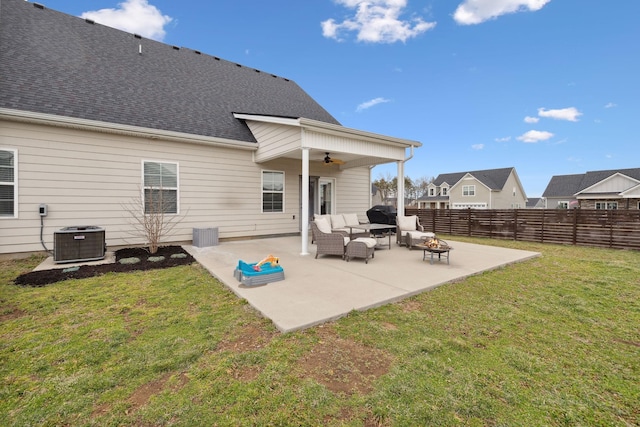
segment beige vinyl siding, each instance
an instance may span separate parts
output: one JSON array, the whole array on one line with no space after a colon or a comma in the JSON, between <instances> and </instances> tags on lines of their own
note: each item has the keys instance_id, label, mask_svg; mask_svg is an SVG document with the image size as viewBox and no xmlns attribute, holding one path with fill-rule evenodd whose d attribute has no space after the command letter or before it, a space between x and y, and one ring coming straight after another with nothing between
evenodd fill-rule
<instances>
[{"instance_id":1,"label":"beige vinyl siding","mask_svg":"<svg viewBox=\"0 0 640 427\"><path fill-rule=\"evenodd\" d=\"M450 204L452 208L456 208L454 204L486 203L486 208L491 208L491 197L490 190L483 184L476 179L471 177L467 177L462 179L452 187L450 188L449 193ZM463 196L463 186L475 186L475 196Z\"/></svg>"},{"instance_id":2,"label":"beige vinyl siding","mask_svg":"<svg viewBox=\"0 0 640 427\"><path fill-rule=\"evenodd\" d=\"M357 213L360 221L367 221L366 211L370 208L370 190L371 192L369 168L355 168L345 170L336 185L337 196L336 205L337 213Z\"/></svg>"},{"instance_id":3,"label":"beige vinyl siding","mask_svg":"<svg viewBox=\"0 0 640 427\"><path fill-rule=\"evenodd\" d=\"M255 156L257 162L275 158L284 153L300 149L301 143L301 132L300 128L279 125L271 123L266 123L251 121L246 121L247 124L258 141L260 141L260 146Z\"/></svg>"},{"instance_id":4,"label":"beige vinyl siding","mask_svg":"<svg viewBox=\"0 0 640 427\"><path fill-rule=\"evenodd\" d=\"M41 251L39 204L48 204L48 215L44 220L43 242L52 251L54 232L64 227L89 225L105 227L108 247L144 244L142 239L132 235L132 220L124 205L142 197L142 160L174 162L179 164L179 208L181 221L164 243L191 242L193 228L218 227L220 239L295 233L299 232L299 180L301 165L299 160L283 159L258 164L253 162L253 151L93 132L3 121L0 125L0 145L16 149L18 154L18 218L0 219L0 254ZM310 166L311 175L335 177L337 181L337 209L341 212L357 212L362 215L368 208L369 187L368 168L358 168L342 171L333 167L324 167L317 163ZM277 170L285 172L285 208L283 213L261 213L261 174L262 170Z\"/></svg>"},{"instance_id":5,"label":"beige vinyl siding","mask_svg":"<svg viewBox=\"0 0 640 427\"><path fill-rule=\"evenodd\" d=\"M405 148L396 146L380 144L372 144L365 138L356 139L343 136L307 131L304 135L304 144L306 147L320 149L330 152L335 152L348 151L349 153L356 154L363 156L369 156L391 158L398 160L404 160L405 156Z\"/></svg>"},{"instance_id":6,"label":"beige vinyl siding","mask_svg":"<svg viewBox=\"0 0 640 427\"><path fill-rule=\"evenodd\" d=\"M107 245L116 246L142 243L142 239L131 236L131 219L123 205L139 197L142 186L142 160L149 159L180 163L180 212L184 217L171 236L171 241L191 241L193 227L219 226L221 238L254 234L262 228L258 194L260 190L260 168L252 162L252 151L221 148L88 132L3 122L1 138L19 150L19 178L20 190L18 204L19 219L0 222L0 254L42 250L39 240L40 220L37 210L39 203L47 203L50 213L45 219L44 240L48 248L52 248L54 231L67 226L90 225L106 227Z\"/></svg>"},{"instance_id":7,"label":"beige vinyl siding","mask_svg":"<svg viewBox=\"0 0 640 427\"><path fill-rule=\"evenodd\" d=\"M519 182L513 172L512 172L507 179L505 184L502 190L493 193L493 200L491 208L494 209L510 209L514 207L514 205L519 205L519 208L524 209L526 206L526 200ZM515 197L513 194L514 187L516 191Z\"/></svg>"}]
</instances>

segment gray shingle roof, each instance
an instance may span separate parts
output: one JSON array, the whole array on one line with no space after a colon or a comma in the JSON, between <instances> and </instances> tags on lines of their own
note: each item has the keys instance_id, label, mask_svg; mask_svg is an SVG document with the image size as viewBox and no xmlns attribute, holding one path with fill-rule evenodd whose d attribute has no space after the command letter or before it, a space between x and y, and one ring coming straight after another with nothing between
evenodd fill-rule
<instances>
[{"instance_id":1,"label":"gray shingle roof","mask_svg":"<svg viewBox=\"0 0 640 427\"><path fill-rule=\"evenodd\" d=\"M512 167L507 168L484 170L460 172L454 173L440 174L434 181L434 185L441 186L444 182L452 186L455 184L467 174L471 174L477 179L492 190L502 190L510 174L515 169Z\"/></svg>"},{"instance_id":2,"label":"gray shingle roof","mask_svg":"<svg viewBox=\"0 0 640 427\"><path fill-rule=\"evenodd\" d=\"M543 197L571 197L580 192L604 180L617 173L625 175L635 179L640 180L640 168L631 168L629 169L619 169L595 171L589 171L583 174L563 175L553 176L543 194Z\"/></svg>"},{"instance_id":3,"label":"gray shingle roof","mask_svg":"<svg viewBox=\"0 0 640 427\"><path fill-rule=\"evenodd\" d=\"M234 118L232 112L297 118L302 117L339 125L340 123L293 81L185 48L178 48L68 15L21 0L2 0L0 18L0 107L201 135L253 142L255 138L243 122Z\"/></svg>"}]
</instances>

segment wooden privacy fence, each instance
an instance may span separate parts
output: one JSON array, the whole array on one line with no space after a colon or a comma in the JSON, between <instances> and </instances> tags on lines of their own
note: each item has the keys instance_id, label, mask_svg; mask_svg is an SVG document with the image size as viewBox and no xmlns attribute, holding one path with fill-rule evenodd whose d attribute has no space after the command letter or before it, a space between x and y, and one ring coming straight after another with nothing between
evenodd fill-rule
<instances>
[{"instance_id":1,"label":"wooden privacy fence","mask_svg":"<svg viewBox=\"0 0 640 427\"><path fill-rule=\"evenodd\" d=\"M640 210L624 210L544 209L491 210L469 209L425 209L405 208L405 215L418 215L425 230L443 234L549 243L640 250Z\"/></svg>"}]
</instances>

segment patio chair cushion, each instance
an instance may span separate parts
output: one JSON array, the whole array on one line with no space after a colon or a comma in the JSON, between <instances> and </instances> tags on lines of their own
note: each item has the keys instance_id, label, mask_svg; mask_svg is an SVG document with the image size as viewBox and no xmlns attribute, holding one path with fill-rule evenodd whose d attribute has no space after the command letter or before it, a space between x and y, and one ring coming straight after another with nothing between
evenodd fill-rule
<instances>
[{"instance_id":1,"label":"patio chair cushion","mask_svg":"<svg viewBox=\"0 0 640 427\"><path fill-rule=\"evenodd\" d=\"M343 218L344 218L345 226L354 226L359 225L360 222L356 213L349 213L347 214L342 214Z\"/></svg>"},{"instance_id":2,"label":"patio chair cushion","mask_svg":"<svg viewBox=\"0 0 640 427\"><path fill-rule=\"evenodd\" d=\"M339 214L335 215L331 215L331 228L334 229L343 229L347 226L346 225L344 218L342 214Z\"/></svg>"},{"instance_id":3,"label":"patio chair cushion","mask_svg":"<svg viewBox=\"0 0 640 427\"><path fill-rule=\"evenodd\" d=\"M314 220L314 221L317 226L319 231L323 233L330 233L332 232L332 228L327 218L323 217L319 218Z\"/></svg>"},{"instance_id":4,"label":"patio chair cushion","mask_svg":"<svg viewBox=\"0 0 640 427\"><path fill-rule=\"evenodd\" d=\"M416 214L411 216L401 216L397 217L397 224L400 229L402 232L409 231L415 231L417 228L417 218Z\"/></svg>"}]
</instances>

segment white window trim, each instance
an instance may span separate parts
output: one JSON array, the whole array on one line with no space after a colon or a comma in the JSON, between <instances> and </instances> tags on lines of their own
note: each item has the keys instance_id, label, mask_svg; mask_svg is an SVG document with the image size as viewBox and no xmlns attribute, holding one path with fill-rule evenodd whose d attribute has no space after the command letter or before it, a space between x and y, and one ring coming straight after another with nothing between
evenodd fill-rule
<instances>
[{"instance_id":1,"label":"white window trim","mask_svg":"<svg viewBox=\"0 0 640 427\"><path fill-rule=\"evenodd\" d=\"M471 185L463 185L462 188L462 197L475 197L475 187L477 187L473 184L469 184ZM467 189L467 193L469 194L465 194L465 188Z\"/></svg>"},{"instance_id":2,"label":"white window trim","mask_svg":"<svg viewBox=\"0 0 640 427\"><path fill-rule=\"evenodd\" d=\"M0 147L0 150L4 151L13 152L13 164L14 162L13 171L13 184L14 190L13 211L13 215L9 216L0 216L0 220L17 219L19 210L18 207L18 175L18 164L19 166L18 157L18 150L13 148ZM7 182L2 182L3 185L12 184Z\"/></svg>"},{"instance_id":3,"label":"white window trim","mask_svg":"<svg viewBox=\"0 0 640 427\"><path fill-rule=\"evenodd\" d=\"M180 215L180 166L178 162L172 161L160 160L146 159L141 160L141 200L142 214L147 215L145 211L145 180L144 167L145 163L151 163L172 164L176 165L176 185L175 189L176 193L176 213L164 213L164 215ZM172 190L175 188L169 187L162 187L168 190Z\"/></svg>"},{"instance_id":4,"label":"white window trim","mask_svg":"<svg viewBox=\"0 0 640 427\"><path fill-rule=\"evenodd\" d=\"M286 204L285 196L286 182L286 175L284 171L276 170L262 170L260 176L261 176L260 195L260 205L261 213L268 214L281 214L286 213L286 208L285 210ZM282 192L282 211L276 212L272 211L266 212L264 210L264 196L265 192L264 187L264 172L274 173L278 173L282 174L282 178L283 185ZM269 193L278 193L275 191L269 191Z\"/></svg>"}]
</instances>

